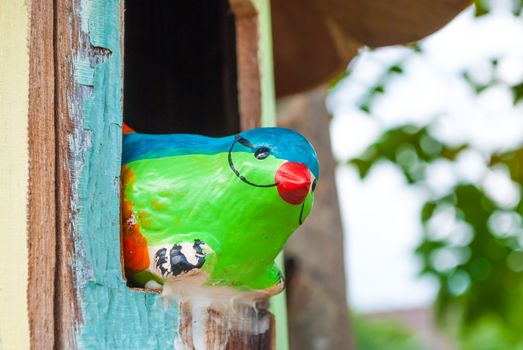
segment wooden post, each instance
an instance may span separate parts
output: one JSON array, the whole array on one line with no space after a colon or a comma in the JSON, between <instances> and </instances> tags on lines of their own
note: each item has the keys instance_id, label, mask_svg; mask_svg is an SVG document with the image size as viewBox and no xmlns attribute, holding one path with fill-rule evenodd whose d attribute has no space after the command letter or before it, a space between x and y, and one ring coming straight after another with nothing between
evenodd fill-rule
<instances>
[{"instance_id":1,"label":"wooden post","mask_svg":"<svg viewBox=\"0 0 523 350\"><path fill-rule=\"evenodd\" d=\"M244 350L257 349L261 350L274 349L274 317L268 310L267 300L262 301L254 305L247 305L239 303L208 300L200 300L198 301L185 301L180 304L179 336L175 341L175 349L203 349Z\"/></svg>"},{"instance_id":2,"label":"wooden post","mask_svg":"<svg viewBox=\"0 0 523 350\"><path fill-rule=\"evenodd\" d=\"M258 12L254 4L249 0L229 0L236 18L237 55L239 96L240 122L241 130L247 130L261 126L261 91L260 74L259 51L259 31Z\"/></svg>"},{"instance_id":3,"label":"wooden post","mask_svg":"<svg viewBox=\"0 0 523 350\"><path fill-rule=\"evenodd\" d=\"M29 118L28 122L30 166L29 171L28 235L29 249L29 273L28 300L32 348L52 348L55 338L55 294L56 239L55 230L56 225L55 150L55 141L54 76L53 5L51 0L31 1L30 60Z\"/></svg>"}]
</instances>

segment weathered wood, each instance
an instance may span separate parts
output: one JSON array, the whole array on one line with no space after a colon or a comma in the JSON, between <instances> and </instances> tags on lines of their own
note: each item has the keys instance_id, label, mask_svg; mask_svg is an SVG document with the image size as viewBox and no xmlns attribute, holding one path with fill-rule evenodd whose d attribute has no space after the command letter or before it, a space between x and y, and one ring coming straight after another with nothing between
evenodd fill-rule
<instances>
[{"instance_id":1,"label":"weathered wood","mask_svg":"<svg viewBox=\"0 0 523 350\"><path fill-rule=\"evenodd\" d=\"M29 155L29 182L28 227L29 258L28 303L32 349L53 349L54 343L55 319L54 315L56 247L55 196L55 141L54 84L53 1L49 0L31 1L31 23L29 49L30 58L29 77L30 83L29 96L28 143Z\"/></svg>"},{"instance_id":2,"label":"weathered wood","mask_svg":"<svg viewBox=\"0 0 523 350\"><path fill-rule=\"evenodd\" d=\"M73 154L71 147L71 136L75 134L75 125L78 121L79 103L77 99L77 94L71 74L73 70L73 61L80 42L78 17L74 10L77 5L73 0L54 1L54 22L55 52L54 56L55 72L55 110L56 178L56 243L55 296L55 320L54 333L55 349L73 349L77 347L75 334L78 326L80 314L78 296L75 287L74 265L75 261L74 242L74 224L76 220L77 208L77 195L74 188L74 182L72 170L77 154Z\"/></svg>"},{"instance_id":3,"label":"weathered wood","mask_svg":"<svg viewBox=\"0 0 523 350\"><path fill-rule=\"evenodd\" d=\"M229 332L226 350L266 350L275 349L275 318L268 310L268 304L258 304L255 308L242 305L236 306L237 318L237 322L243 322L248 323L241 327L237 327L239 330ZM257 331L254 333L244 331L249 328Z\"/></svg>"},{"instance_id":4,"label":"weathered wood","mask_svg":"<svg viewBox=\"0 0 523 350\"><path fill-rule=\"evenodd\" d=\"M289 240L286 251L286 257L288 261L287 290L289 313L289 329L291 349L354 349L350 328L349 311L346 300L343 243L343 234L334 174L335 162L332 156L328 125L331 119L325 107L326 89L320 88L307 93L280 100L278 106L279 126L292 128L300 132L314 144L317 152L321 170L319 182L315 194L315 207L306 222Z\"/></svg>"},{"instance_id":5,"label":"weathered wood","mask_svg":"<svg viewBox=\"0 0 523 350\"><path fill-rule=\"evenodd\" d=\"M253 3L249 0L232 0L230 3L236 18L237 69L239 97L240 123L241 130L247 130L261 126L261 86L259 65L260 63L258 58L259 52L259 40L257 11Z\"/></svg>"},{"instance_id":6,"label":"weathered wood","mask_svg":"<svg viewBox=\"0 0 523 350\"><path fill-rule=\"evenodd\" d=\"M267 350L274 349L275 333L274 317L268 310L268 304L267 300L250 305L233 301L213 300L209 299L205 302L200 300L185 300L180 303L179 337L175 342L175 348L185 349L232 350Z\"/></svg>"},{"instance_id":7,"label":"weathered wood","mask_svg":"<svg viewBox=\"0 0 523 350\"><path fill-rule=\"evenodd\" d=\"M165 303L158 295L129 289L123 279L120 258L119 211L122 105L121 17L122 0L58 0L56 11L56 88L58 175L58 257L56 306L58 310L55 347L59 349L91 348L96 349L117 349L162 348L171 347L176 333L177 305Z\"/></svg>"}]
</instances>

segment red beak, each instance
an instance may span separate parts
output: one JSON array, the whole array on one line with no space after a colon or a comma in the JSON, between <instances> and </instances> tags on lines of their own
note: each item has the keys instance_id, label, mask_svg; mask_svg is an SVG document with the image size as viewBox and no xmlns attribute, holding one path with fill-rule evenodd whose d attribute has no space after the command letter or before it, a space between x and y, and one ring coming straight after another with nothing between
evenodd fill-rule
<instances>
[{"instance_id":1,"label":"red beak","mask_svg":"<svg viewBox=\"0 0 523 350\"><path fill-rule=\"evenodd\" d=\"M290 204L297 205L302 203L309 193L311 186L311 174L308 168L303 163L289 162L285 162L278 169L275 176L275 182L278 183L277 188L279 194L282 199Z\"/></svg>"}]
</instances>

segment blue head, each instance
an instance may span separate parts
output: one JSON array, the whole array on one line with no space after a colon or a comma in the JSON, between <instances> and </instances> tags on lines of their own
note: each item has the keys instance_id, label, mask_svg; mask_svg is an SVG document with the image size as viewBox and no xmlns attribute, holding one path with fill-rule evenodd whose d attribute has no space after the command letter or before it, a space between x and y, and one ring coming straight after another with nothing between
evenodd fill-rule
<instances>
[{"instance_id":1,"label":"blue head","mask_svg":"<svg viewBox=\"0 0 523 350\"><path fill-rule=\"evenodd\" d=\"M319 166L317 156L314 149L307 139L300 134L292 130L284 128L259 128L243 132L238 134L244 139L251 143L255 152L261 148L267 148L270 154L276 158L286 160L290 162L301 163L307 166L307 167L317 180L319 177Z\"/></svg>"}]
</instances>

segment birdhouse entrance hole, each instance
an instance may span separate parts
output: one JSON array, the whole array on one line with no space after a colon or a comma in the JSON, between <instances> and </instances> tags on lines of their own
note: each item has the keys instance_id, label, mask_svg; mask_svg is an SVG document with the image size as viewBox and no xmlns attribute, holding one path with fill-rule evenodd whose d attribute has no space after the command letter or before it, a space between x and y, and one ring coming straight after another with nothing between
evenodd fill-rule
<instances>
[{"instance_id":1,"label":"birdhouse entrance hole","mask_svg":"<svg viewBox=\"0 0 523 350\"><path fill-rule=\"evenodd\" d=\"M238 132L240 128L240 122L238 102L235 18L227 0L211 1L193 0L191 1L165 1L157 2L153 5L145 1L125 1L124 59L124 121L136 131L144 133L193 133L214 136L222 136Z\"/></svg>"}]
</instances>

